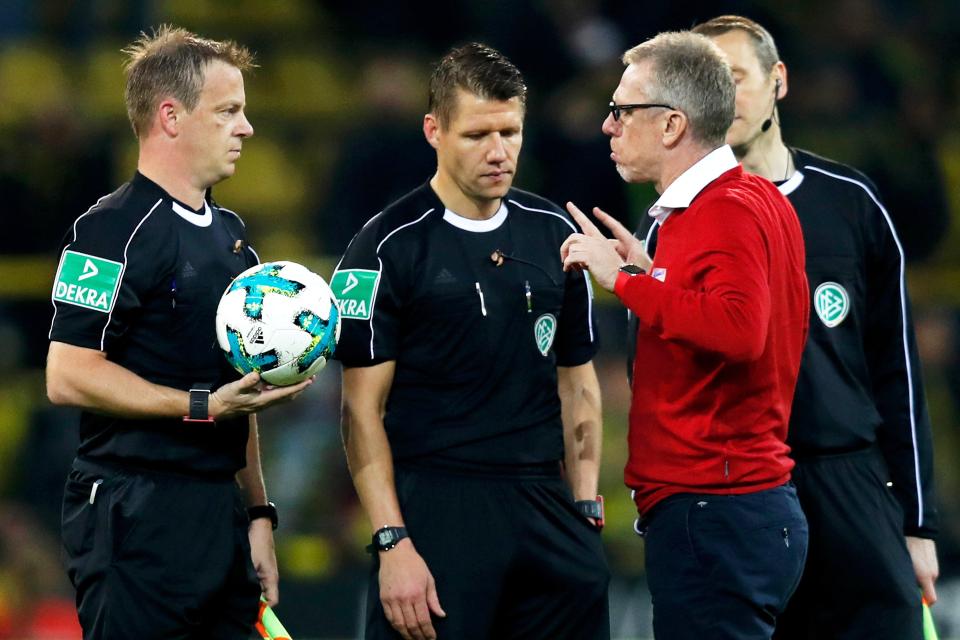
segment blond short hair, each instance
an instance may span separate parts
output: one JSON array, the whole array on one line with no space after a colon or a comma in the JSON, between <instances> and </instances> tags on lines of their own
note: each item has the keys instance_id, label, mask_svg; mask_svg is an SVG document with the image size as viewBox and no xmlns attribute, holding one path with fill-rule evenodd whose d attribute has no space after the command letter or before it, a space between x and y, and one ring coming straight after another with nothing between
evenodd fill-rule
<instances>
[{"instance_id":1,"label":"blond short hair","mask_svg":"<svg viewBox=\"0 0 960 640\"><path fill-rule=\"evenodd\" d=\"M125 100L129 120L136 136L141 139L147 132L160 100L166 97L174 97L189 111L196 107L204 84L206 67L211 61L220 60L243 72L256 66L253 54L245 47L229 40L219 41L203 38L184 29L168 25L163 25L151 35L143 34L122 51L128 57L124 67L126 77Z\"/></svg>"},{"instance_id":2,"label":"blond short hair","mask_svg":"<svg viewBox=\"0 0 960 640\"><path fill-rule=\"evenodd\" d=\"M731 31L740 31L745 33L750 37L756 55L762 70L767 72L780 60L779 53L774 40L768 30L754 20L738 15L722 15L695 26L692 31L710 37L722 35Z\"/></svg>"}]
</instances>

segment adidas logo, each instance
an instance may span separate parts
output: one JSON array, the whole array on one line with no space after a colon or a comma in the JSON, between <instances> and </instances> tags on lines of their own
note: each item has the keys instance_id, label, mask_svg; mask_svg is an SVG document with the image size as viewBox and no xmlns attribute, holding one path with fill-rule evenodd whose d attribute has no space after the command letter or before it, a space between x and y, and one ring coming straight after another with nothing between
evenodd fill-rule
<instances>
[{"instance_id":1,"label":"adidas logo","mask_svg":"<svg viewBox=\"0 0 960 640\"><path fill-rule=\"evenodd\" d=\"M457 280L455 276L446 268L442 268L441 270L434 279L434 284L439 285L455 283Z\"/></svg>"},{"instance_id":2,"label":"adidas logo","mask_svg":"<svg viewBox=\"0 0 960 640\"><path fill-rule=\"evenodd\" d=\"M255 344L264 345L264 340L263 331L261 327L257 325L246 339L249 344Z\"/></svg>"},{"instance_id":3,"label":"adidas logo","mask_svg":"<svg viewBox=\"0 0 960 640\"><path fill-rule=\"evenodd\" d=\"M198 274L196 270L188 260L184 265L181 271L181 277L185 279L194 277Z\"/></svg>"}]
</instances>

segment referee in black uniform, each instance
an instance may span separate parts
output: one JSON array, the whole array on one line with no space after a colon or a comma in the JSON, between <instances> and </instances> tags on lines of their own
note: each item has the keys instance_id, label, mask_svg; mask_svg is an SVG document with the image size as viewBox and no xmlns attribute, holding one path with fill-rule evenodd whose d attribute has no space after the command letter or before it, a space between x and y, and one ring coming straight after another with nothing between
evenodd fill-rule
<instances>
[{"instance_id":1,"label":"referee in black uniform","mask_svg":"<svg viewBox=\"0 0 960 640\"><path fill-rule=\"evenodd\" d=\"M438 168L434 177L372 218L352 241L332 278L344 321L336 356L343 362L343 436L354 484L375 531L371 550L375 556L367 602L366 638L526 639L609 639L607 592L609 574L601 547L602 505L596 495L601 439L599 384L591 361L598 348L589 281L583 273L563 273L558 247L575 228L567 214L543 198L511 188L522 140L526 90L520 72L501 54L481 44L472 44L451 50L438 65L430 81L430 111L424 118L424 135L437 152Z\"/></svg>"},{"instance_id":2,"label":"referee in black uniform","mask_svg":"<svg viewBox=\"0 0 960 640\"><path fill-rule=\"evenodd\" d=\"M712 39L728 55L737 83L737 117L726 138L746 169L774 181L795 207L804 233L811 300L810 331L795 393L788 440L797 463L792 476L810 527L809 553L804 576L785 612L779 617L775 638L782 640L816 638L913 640L922 638L921 593L929 603L935 602L937 516L934 504L931 435L904 278L905 258L893 224L872 183L857 170L783 144L775 104L787 93L787 74L770 33L757 23L741 16L721 16L693 28ZM655 252L656 224L647 233L647 251Z\"/></svg>"},{"instance_id":3,"label":"referee in black uniform","mask_svg":"<svg viewBox=\"0 0 960 640\"><path fill-rule=\"evenodd\" d=\"M272 604L277 601L277 572L272 530L276 523L276 510L267 503L260 467L255 412L299 393L310 381L282 389L263 389L255 372L238 381L216 345L214 319L220 295L235 275L258 262L239 217L211 201L209 187L233 174L242 144L254 132L244 113L243 71L253 65L250 52L235 43L206 40L181 29L163 27L152 36L144 35L128 48L126 98L129 116L139 143L138 170L132 180L97 202L74 222L66 234L52 296L54 309L47 366L47 393L53 403L81 407L79 452L66 482L62 526L63 543L85 639L244 639L252 633L261 591Z\"/></svg>"}]
</instances>

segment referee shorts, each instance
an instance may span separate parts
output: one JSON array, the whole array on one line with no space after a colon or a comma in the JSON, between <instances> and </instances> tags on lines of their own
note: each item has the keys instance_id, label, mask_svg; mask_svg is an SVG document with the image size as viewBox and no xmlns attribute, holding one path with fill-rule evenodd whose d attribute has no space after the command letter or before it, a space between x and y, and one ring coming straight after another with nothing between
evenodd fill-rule
<instances>
[{"instance_id":1,"label":"referee shorts","mask_svg":"<svg viewBox=\"0 0 960 640\"><path fill-rule=\"evenodd\" d=\"M247 517L234 480L208 481L186 476L138 471L76 459L67 478L63 503L62 536L69 578L75 588L78 613L85 640L137 639L142 640L238 640L253 636L261 588L251 561Z\"/></svg>"},{"instance_id":2,"label":"referee shorts","mask_svg":"<svg viewBox=\"0 0 960 640\"><path fill-rule=\"evenodd\" d=\"M798 459L793 475L801 504L808 517L810 529L809 556L805 572L797 591L780 620L774 637L778 640L821 639L922 640L921 597L904 537L902 510L886 483L888 477L879 452L872 448L858 452Z\"/></svg>"},{"instance_id":3,"label":"referee shorts","mask_svg":"<svg viewBox=\"0 0 960 640\"><path fill-rule=\"evenodd\" d=\"M495 476L487 474L469 475L444 470L396 468L396 486L406 526L418 553L423 557L436 582L438 598L448 616L432 619L440 640L609 640L610 634L607 591L610 576L598 531L575 510L573 498L556 465L527 475ZM379 595L379 557L375 557L368 589L365 639L374 640L400 639L385 618Z\"/></svg>"}]
</instances>

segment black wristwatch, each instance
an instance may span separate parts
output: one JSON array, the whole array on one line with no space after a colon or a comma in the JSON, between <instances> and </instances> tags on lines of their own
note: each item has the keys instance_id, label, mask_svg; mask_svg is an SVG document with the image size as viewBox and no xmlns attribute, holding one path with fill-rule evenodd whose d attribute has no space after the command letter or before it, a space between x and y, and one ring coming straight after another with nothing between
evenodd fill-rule
<instances>
[{"instance_id":1,"label":"black wristwatch","mask_svg":"<svg viewBox=\"0 0 960 640\"><path fill-rule=\"evenodd\" d=\"M366 547L368 552L373 553L381 551L388 551L396 547L399 542L409 536L405 527L389 526L385 526L375 531L372 537L372 543Z\"/></svg>"},{"instance_id":2,"label":"black wristwatch","mask_svg":"<svg viewBox=\"0 0 960 640\"><path fill-rule=\"evenodd\" d=\"M209 413L209 399L212 384L195 384L189 391L189 414L183 418L184 422L196 422L214 424L214 419Z\"/></svg>"},{"instance_id":3,"label":"black wristwatch","mask_svg":"<svg viewBox=\"0 0 960 640\"><path fill-rule=\"evenodd\" d=\"M270 518L272 529L276 530L278 526L278 515L276 505L272 502L268 502L264 505L251 506L247 508L247 514L250 522L260 518Z\"/></svg>"},{"instance_id":4,"label":"black wristwatch","mask_svg":"<svg viewBox=\"0 0 960 640\"><path fill-rule=\"evenodd\" d=\"M574 503L576 508L580 514L586 518L593 518L598 529L602 529L604 525L604 501L602 495L598 495L595 500L579 500Z\"/></svg>"},{"instance_id":5,"label":"black wristwatch","mask_svg":"<svg viewBox=\"0 0 960 640\"><path fill-rule=\"evenodd\" d=\"M632 276L645 274L647 271L638 266L633 264L625 264L620 267L618 271L625 273Z\"/></svg>"}]
</instances>

